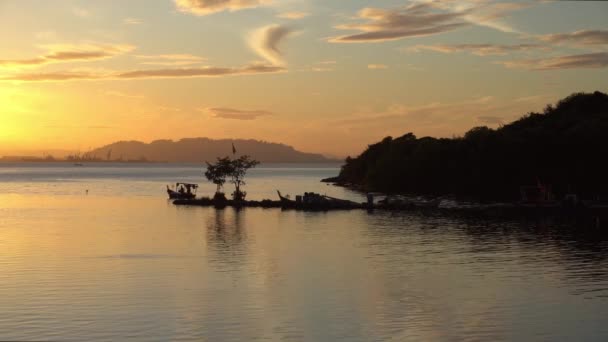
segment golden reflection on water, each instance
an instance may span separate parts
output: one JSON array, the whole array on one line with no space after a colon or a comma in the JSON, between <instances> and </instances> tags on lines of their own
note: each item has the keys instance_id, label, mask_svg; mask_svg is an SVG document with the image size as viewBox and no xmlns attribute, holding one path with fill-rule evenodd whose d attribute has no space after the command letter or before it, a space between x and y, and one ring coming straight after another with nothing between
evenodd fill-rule
<instances>
[{"instance_id":1,"label":"golden reflection on water","mask_svg":"<svg viewBox=\"0 0 608 342\"><path fill-rule=\"evenodd\" d=\"M603 237L591 239L561 233L553 228L527 230L519 223L471 222L455 218L393 213L342 212L310 213L269 209L224 209L177 207L159 197L68 195L59 196L0 194L0 339L116 340L128 337L141 340L244 340L259 339L368 341L373 340L519 339L531 336L597 338L608 334L602 319L608 312L608 272Z\"/></svg>"}]
</instances>

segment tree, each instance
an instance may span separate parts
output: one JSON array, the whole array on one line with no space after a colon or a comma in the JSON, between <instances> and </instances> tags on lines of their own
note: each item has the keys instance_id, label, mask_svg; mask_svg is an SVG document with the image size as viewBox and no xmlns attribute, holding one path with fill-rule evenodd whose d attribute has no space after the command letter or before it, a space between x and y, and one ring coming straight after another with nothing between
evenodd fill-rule
<instances>
[{"instance_id":1,"label":"tree","mask_svg":"<svg viewBox=\"0 0 608 342\"><path fill-rule=\"evenodd\" d=\"M232 171L232 162L228 156L223 158L218 158L216 163L212 163L206 162L207 166L207 169L204 174L205 174L206 178L217 186L216 191L216 197L218 194L222 194L222 188L225 183L228 176Z\"/></svg>"},{"instance_id":2,"label":"tree","mask_svg":"<svg viewBox=\"0 0 608 342\"><path fill-rule=\"evenodd\" d=\"M234 200L237 201L244 200L246 196L246 192L241 191L241 186L245 185L244 177L249 169L254 167L258 165L259 161L252 159L250 156L244 155L236 159L231 161L231 171L229 174L230 178L230 182L235 185L235 191L232 195Z\"/></svg>"},{"instance_id":3,"label":"tree","mask_svg":"<svg viewBox=\"0 0 608 342\"><path fill-rule=\"evenodd\" d=\"M232 195L235 201L239 201L244 200L246 196L246 192L242 191L241 187L246 184L244 180L246 174L249 169L254 167L259 164L259 161L253 159L249 156L245 155L233 160L229 157L218 158L215 163L211 163L207 162L207 169L205 173L206 178L217 186L216 193L214 199L220 197L225 199L222 189L228 178L230 178L229 182L235 185L235 191Z\"/></svg>"},{"instance_id":4,"label":"tree","mask_svg":"<svg viewBox=\"0 0 608 342\"><path fill-rule=\"evenodd\" d=\"M461 137L436 139L428 137L416 138L412 133L394 139L389 137L370 146L357 157L347 158L337 178L337 183L348 184L369 191L437 195L449 194L484 199L507 200L518 199L520 186L536 184L537 180L552 187L552 191L559 197L574 191L583 198L595 199L599 196L608 196L608 183L606 177L608 166L603 157L608 149L608 95L600 92L572 94L554 105L548 105L542 113L530 113L513 122L492 129L487 127L475 127Z\"/></svg>"}]
</instances>

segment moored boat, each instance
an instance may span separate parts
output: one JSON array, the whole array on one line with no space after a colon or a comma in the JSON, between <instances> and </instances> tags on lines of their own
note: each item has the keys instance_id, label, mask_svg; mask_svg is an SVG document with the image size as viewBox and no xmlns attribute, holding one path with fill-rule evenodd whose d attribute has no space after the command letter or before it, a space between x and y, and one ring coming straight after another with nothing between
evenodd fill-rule
<instances>
[{"instance_id":1,"label":"moored boat","mask_svg":"<svg viewBox=\"0 0 608 342\"><path fill-rule=\"evenodd\" d=\"M303 196L298 195L295 200L290 199L289 196L284 196L277 190L281 203L282 208L291 208L309 210L319 210L342 209L353 209L362 208L362 204L348 200L340 199L328 196L310 192L306 192Z\"/></svg>"},{"instance_id":2,"label":"moored boat","mask_svg":"<svg viewBox=\"0 0 608 342\"><path fill-rule=\"evenodd\" d=\"M167 186L167 192L170 199L175 199L190 200L196 198L196 192L198 188L198 184L182 183L176 183L175 190L172 189Z\"/></svg>"}]
</instances>

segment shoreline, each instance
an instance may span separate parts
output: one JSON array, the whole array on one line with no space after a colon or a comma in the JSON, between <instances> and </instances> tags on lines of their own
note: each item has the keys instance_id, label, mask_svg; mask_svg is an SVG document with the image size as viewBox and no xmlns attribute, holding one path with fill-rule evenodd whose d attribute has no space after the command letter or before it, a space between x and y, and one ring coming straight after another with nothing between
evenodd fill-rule
<instances>
[{"instance_id":1,"label":"shoreline","mask_svg":"<svg viewBox=\"0 0 608 342\"><path fill-rule=\"evenodd\" d=\"M274 209L319 212L362 210L370 212L376 211L395 212L415 212L472 215L480 217L498 218L507 217L536 216L597 217L608 216L608 204L593 204L585 206L574 206L570 207L559 204L547 205L539 205L515 203L503 203L455 206L448 206L436 201L431 201L416 203L412 202L394 203L376 203L372 205L365 203L348 202L338 203L300 203L292 202L288 203L278 200L265 199L258 201L254 200L237 202L232 200L218 201L206 198L189 200L173 200L172 203L177 206L208 207L213 207L217 209L223 209L229 207L236 209L251 208Z\"/></svg>"}]
</instances>

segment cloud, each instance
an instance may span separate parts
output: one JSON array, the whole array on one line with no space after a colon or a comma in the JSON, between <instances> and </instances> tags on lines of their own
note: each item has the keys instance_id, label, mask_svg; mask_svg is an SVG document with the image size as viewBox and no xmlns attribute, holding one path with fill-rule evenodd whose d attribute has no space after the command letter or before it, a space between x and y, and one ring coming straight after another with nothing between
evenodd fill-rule
<instances>
[{"instance_id":1,"label":"cloud","mask_svg":"<svg viewBox=\"0 0 608 342\"><path fill-rule=\"evenodd\" d=\"M143 20L137 18L133 18L129 17L130 18L126 18L123 20L123 24L130 25L135 25L142 24L143 22Z\"/></svg>"},{"instance_id":2,"label":"cloud","mask_svg":"<svg viewBox=\"0 0 608 342\"><path fill-rule=\"evenodd\" d=\"M251 64L243 67L233 68L213 67L191 68L175 68L163 69L141 70L129 71L116 74L114 77L118 79L130 79L153 78L173 78L196 77L212 77L238 75L242 75L266 73L274 73L284 71L285 69L278 66L259 64Z\"/></svg>"},{"instance_id":3,"label":"cloud","mask_svg":"<svg viewBox=\"0 0 608 342\"><path fill-rule=\"evenodd\" d=\"M507 33L523 33L502 20L509 12L529 7L535 3L522 1L516 2L508 2L477 0L462 0L460 1L436 1L428 2L431 6L442 9L454 12L469 12L463 15L463 19L474 25L483 26ZM424 2L429 0L418 0Z\"/></svg>"},{"instance_id":4,"label":"cloud","mask_svg":"<svg viewBox=\"0 0 608 342\"><path fill-rule=\"evenodd\" d=\"M545 58L517 60L496 62L510 68L516 68L532 70L545 70L568 69L591 68L601 68L608 67L608 53L604 52L597 53L594 53L571 55Z\"/></svg>"},{"instance_id":5,"label":"cloud","mask_svg":"<svg viewBox=\"0 0 608 342\"><path fill-rule=\"evenodd\" d=\"M608 44L608 30L582 30L569 33L552 34L537 36L537 38L543 41L550 43L558 44L565 43L572 43L576 45L603 45Z\"/></svg>"},{"instance_id":6,"label":"cloud","mask_svg":"<svg viewBox=\"0 0 608 342\"><path fill-rule=\"evenodd\" d=\"M161 54L159 55L135 55L136 58L144 60L145 61L140 64L151 65L176 66L196 64L204 62L206 59L202 57L194 55L188 54Z\"/></svg>"},{"instance_id":7,"label":"cloud","mask_svg":"<svg viewBox=\"0 0 608 342\"><path fill-rule=\"evenodd\" d=\"M54 63L86 61L110 58L122 54L132 51L136 48L131 45L92 44L73 45L67 44L43 45L47 50L46 54L30 59L0 59L0 67L20 67L37 66Z\"/></svg>"},{"instance_id":8,"label":"cloud","mask_svg":"<svg viewBox=\"0 0 608 342\"><path fill-rule=\"evenodd\" d=\"M433 51L443 53L470 52L472 54L480 56L495 55L504 55L511 52L524 51L531 49L542 48L544 45L536 44L521 44L509 45L487 44L462 44L444 45L438 44L440 45L414 45L407 50L417 52L425 50Z\"/></svg>"},{"instance_id":9,"label":"cloud","mask_svg":"<svg viewBox=\"0 0 608 342\"><path fill-rule=\"evenodd\" d=\"M280 25L271 25L260 28L252 33L249 38L249 45L256 53L274 65L282 66L286 64L283 58L283 53L279 48L284 39L294 33L290 28Z\"/></svg>"},{"instance_id":10,"label":"cloud","mask_svg":"<svg viewBox=\"0 0 608 342\"><path fill-rule=\"evenodd\" d=\"M254 63L240 67L213 67L179 68L153 69L124 71L101 72L77 71L71 71L39 73L24 73L2 76L0 76L0 81L20 81L25 82L91 80L122 80L145 79L172 78L185 78L214 77L261 74L285 72L285 68L279 66Z\"/></svg>"},{"instance_id":11,"label":"cloud","mask_svg":"<svg viewBox=\"0 0 608 342\"><path fill-rule=\"evenodd\" d=\"M353 30L360 31L360 33L330 38L329 42L342 43L353 43L380 42L418 36L429 35L453 30L469 25L462 18L462 13L434 13L431 5L425 4L415 4L407 6L405 9L394 9L388 10L376 8L364 8L358 12L358 18L368 22L362 23L345 24L337 26L338 29L345 30Z\"/></svg>"},{"instance_id":12,"label":"cloud","mask_svg":"<svg viewBox=\"0 0 608 342\"><path fill-rule=\"evenodd\" d=\"M273 113L268 111L262 110L242 110L230 108L209 108L204 110L202 110L211 114L215 118L227 119L242 120L254 120L260 117L265 116L273 115Z\"/></svg>"},{"instance_id":13,"label":"cloud","mask_svg":"<svg viewBox=\"0 0 608 342\"><path fill-rule=\"evenodd\" d=\"M371 70L388 69L388 66L383 64L368 64L367 68Z\"/></svg>"},{"instance_id":14,"label":"cloud","mask_svg":"<svg viewBox=\"0 0 608 342\"><path fill-rule=\"evenodd\" d=\"M491 3L480 1L454 1L440 2L418 1L407 6L392 9L366 8L359 11L356 19L364 22L344 24L335 27L341 30L351 30L360 32L331 38L328 42L341 43L358 43L381 42L412 37L426 36L451 31L471 25L481 25L504 31L516 31L498 20L509 12L523 7L523 4L503 3Z\"/></svg>"},{"instance_id":15,"label":"cloud","mask_svg":"<svg viewBox=\"0 0 608 342\"><path fill-rule=\"evenodd\" d=\"M291 12L284 12L277 15L278 18L294 20L298 20L306 17L310 15L310 13L304 12L293 11Z\"/></svg>"},{"instance_id":16,"label":"cloud","mask_svg":"<svg viewBox=\"0 0 608 342\"><path fill-rule=\"evenodd\" d=\"M174 0L178 10L182 12L193 14L199 16L203 16L224 11L234 11L262 6L271 2L270 0Z\"/></svg>"}]
</instances>

